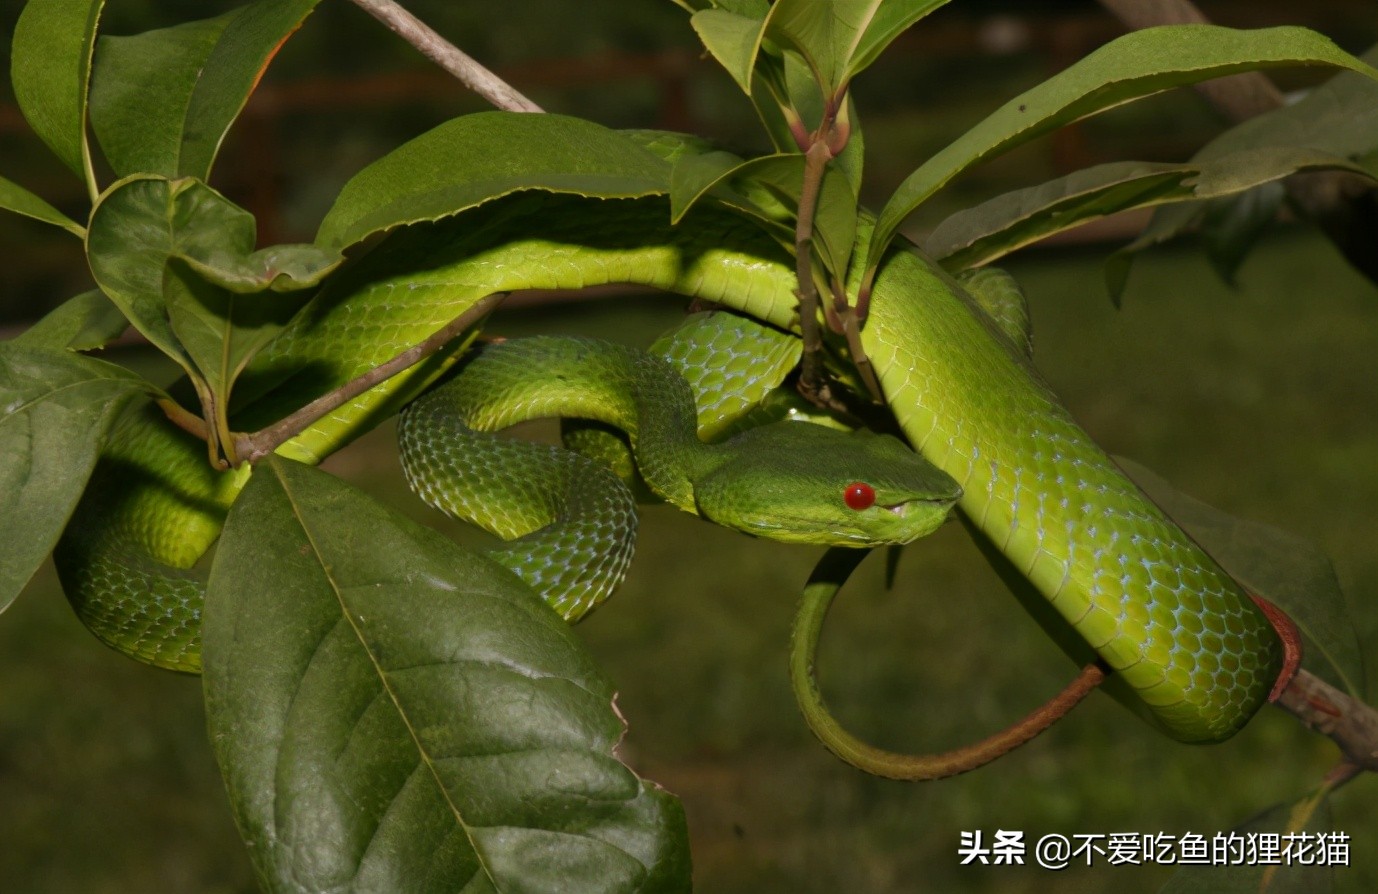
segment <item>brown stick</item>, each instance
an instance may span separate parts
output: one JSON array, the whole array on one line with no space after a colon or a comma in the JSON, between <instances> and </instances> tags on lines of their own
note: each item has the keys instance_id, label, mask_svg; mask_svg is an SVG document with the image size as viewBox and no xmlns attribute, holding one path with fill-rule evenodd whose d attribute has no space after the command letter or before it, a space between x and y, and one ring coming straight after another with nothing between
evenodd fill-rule
<instances>
[{"instance_id":1,"label":"brown stick","mask_svg":"<svg viewBox=\"0 0 1378 894\"><path fill-rule=\"evenodd\" d=\"M486 99L497 108L510 111L540 113L543 109L478 62L447 41L423 22L392 0L352 0L356 5L377 19L473 91Z\"/></svg>"},{"instance_id":2,"label":"brown stick","mask_svg":"<svg viewBox=\"0 0 1378 894\"><path fill-rule=\"evenodd\" d=\"M235 438L235 452L241 461L256 462L324 416L383 381L410 367L434 353L497 306L507 293L495 293L480 300L432 336L350 381L343 386L312 401L278 422L253 434L241 434Z\"/></svg>"},{"instance_id":3,"label":"brown stick","mask_svg":"<svg viewBox=\"0 0 1378 894\"><path fill-rule=\"evenodd\" d=\"M1292 679L1274 703L1292 714L1308 727L1332 739L1339 746L1349 766L1378 773L1378 711L1304 670L1300 670ZM1345 773L1345 780L1354 773Z\"/></svg>"}]
</instances>

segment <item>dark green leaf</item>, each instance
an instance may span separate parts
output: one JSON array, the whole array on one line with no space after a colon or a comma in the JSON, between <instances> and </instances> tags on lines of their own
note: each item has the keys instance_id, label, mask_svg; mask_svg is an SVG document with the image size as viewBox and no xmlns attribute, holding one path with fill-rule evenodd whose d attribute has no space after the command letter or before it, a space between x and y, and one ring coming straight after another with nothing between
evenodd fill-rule
<instances>
[{"instance_id":1,"label":"dark green leaf","mask_svg":"<svg viewBox=\"0 0 1378 894\"><path fill-rule=\"evenodd\" d=\"M255 225L253 217L201 182L190 179L171 181L156 177L135 177L118 184L105 194L93 212L88 238L88 254L92 272L102 289L149 340L182 365L197 385L204 401L212 401L218 417L224 414L234 379L257 350L278 331L309 296L307 291L342 261L338 254L309 246L277 246L255 251Z\"/></svg>"},{"instance_id":2,"label":"dark green leaf","mask_svg":"<svg viewBox=\"0 0 1378 894\"><path fill-rule=\"evenodd\" d=\"M132 372L96 359L24 343L0 343L0 529L6 533L0 539L0 612L8 607L52 549L84 489L109 430L132 398L154 389Z\"/></svg>"},{"instance_id":3,"label":"dark green leaf","mask_svg":"<svg viewBox=\"0 0 1378 894\"><path fill-rule=\"evenodd\" d=\"M31 218L63 228L79 237L84 237L85 229L36 195L5 178L0 177L0 207Z\"/></svg>"},{"instance_id":4,"label":"dark green leaf","mask_svg":"<svg viewBox=\"0 0 1378 894\"><path fill-rule=\"evenodd\" d=\"M499 197L526 189L604 198L628 198L662 194L668 190L669 164L624 135L585 120L550 114L538 115L489 111L454 119L408 142L364 169L346 184L318 231L317 245L343 249L376 232L411 223L440 219Z\"/></svg>"},{"instance_id":5,"label":"dark green leaf","mask_svg":"<svg viewBox=\"0 0 1378 894\"><path fill-rule=\"evenodd\" d=\"M1313 545L1293 535L1264 524L1236 518L1178 491L1151 471L1125 458L1115 457L1128 476L1234 578L1248 590L1282 609L1306 636L1313 650L1325 659L1343 687L1359 700L1364 697L1363 657L1346 603L1330 560Z\"/></svg>"},{"instance_id":6,"label":"dark green leaf","mask_svg":"<svg viewBox=\"0 0 1378 894\"><path fill-rule=\"evenodd\" d=\"M102 347L122 334L128 327L128 321L120 310L100 290L93 290L73 297L52 311L13 341L32 347L84 351Z\"/></svg>"},{"instance_id":7,"label":"dark green leaf","mask_svg":"<svg viewBox=\"0 0 1378 894\"><path fill-rule=\"evenodd\" d=\"M217 17L126 37L101 37L91 92L91 121L106 156L119 176L141 173L207 178L224 137L277 50L320 0L260 0Z\"/></svg>"},{"instance_id":8,"label":"dark green leaf","mask_svg":"<svg viewBox=\"0 0 1378 894\"><path fill-rule=\"evenodd\" d=\"M1196 153L1192 163L1221 160L1237 152L1273 148L1310 149L1357 161L1363 168L1363 160L1378 150L1378 82L1361 73L1343 71L1296 102L1257 116L1221 134ZM1278 192L1273 188L1272 196L1240 197L1238 209L1234 202L1192 203L1159 209L1138 239L1114 255L1107 264L1106 275L1112 296L1119 302L1134 253L1173 238L1205 221L1208 243L1214 242L1213 261L1226 274L1232 273L1231 257L1237 258L1248 246L1243 242L1258 230L1259 219ZM1378 47L1372 48L1361 57L1367 64L1378 64ZM1220 224L1220 232L1211 232L1216 221ZM1378 177L1378 170L1366 168L1372 176Z\"/></svg>"},{"instance_id":9,"label":"dark green leaf","mask_svg":"<svg viewBox=\"0 0 1378 894\"><path fill-rule=\"evenodd\" d=\"M89 178L89 153L85 133L88 84L93 44L104 0L30 0L16 23L12 46L11 79L16 99L31 127L63 162L85 181Z\"/></svg>"},{"instance_id":10,"label":"dark green leaf","mask_svg":"<svg viewBox=\"0 0 1378 894\"><path fill-rule=\"evenodd\" d=\"M1212 200L1205 207L1203 227L1204 245L1207 257L1222 280L1231 285L1235 284L1235 274L1250 249L1275 218L1284 200L1286 192L1282 183L1274 181L1247 190L1234 198Z\"/></svg>"},{"instance_id":11,"label":"dark green leaf","mask_svg":"<svg viewBox=\"0 0 1378 894\"><path fill-rule=\"evenodd\" d=\"M1334 865L1349 866L1349 839L1344 839L1343 848L1346 855L1341 863L1323 845L1317 846L1318 835L1325 835L1325 841L1339 843L1333 828L1327 791L1322 790L1294 804L1278 804L1264 811L1232 830L1227 856L1239 860L1235 865L1188 865L1178 870L1160 890L1158 894L1328 894L1333 890ZM1260 840L1277 842L1278 850L1267 863L1259 860L1257 848ZM1245 856L1252 851L1256 856L1246 862ZM1288 856L1283 856L1282 847L1288 847Z\"/></svg>"},{"instance_id":12,"label":"dark green leaf","mask_svg":"<svg viewBox=\"0 0 1378 894\"><path fill-rule=\"evenodd\" d=\"M1179 25L1145 29L1122 36L1006 104L928 160L905 179L880 212L866 267L874 267L905 217L961 171L1060 126L1153 93L1240 71L1299 64L1324 64L1348 68L1369 77L1378 77L1378 72L1343 51L1326 38L1304 28L1286 27L1244 31L1208 25Z\"/></svg>"},{"instance_id":13,"label":"dark green leaf","mask_svg":"<svg viewBox=\"0 0 1378 894\"><path fill-rule=\"evenodd\" d=\"M1183 184L1198 172L1192 165L1138 162L1115 162L1086 168L1042 184L1009 192L949 216L937 225L924 244L924 250L950 270L979 267L1028 244L1102 216L1158 200L1168 193L1185 191Z\"/></svg>"},{"instance_id":14,"label":"dark green leaf","mask_svg":"<svg viewBox=\"0 0 1378 894\"><path fill-rule=\"evenodd\" d=\"M1181 202L1199 210L1203 207L1197 201L1237 195L1303 170L1346 170L1368 176L1358 165L1325 151L1290 147L1262 147L1215 158L1178 164L1119 162L1090 167L1034 187L1013 191L951 216L937 226L924 248L952 270L983 265L1028 244L1103 216L1133 208ZM1155 238L1147 232L1141 239Z\"/></svg>"},{"instance_id":15,"label":"dark green leaf","mask_svg":"<svg viewBox=\"0 0 1378 894\"><path fill-rule=\"evenodd\" d=\"M684 817L676 799L638 777L612 753L625 728L613 705L614 691L567 625L511 573L390 511L327 473L274 457L258 467L227 520L211 574L203 628L204 679L209 727L234 810L261 878L269 890L484 891L688 891L689 875Z\"/></svg>"}]
</instances>

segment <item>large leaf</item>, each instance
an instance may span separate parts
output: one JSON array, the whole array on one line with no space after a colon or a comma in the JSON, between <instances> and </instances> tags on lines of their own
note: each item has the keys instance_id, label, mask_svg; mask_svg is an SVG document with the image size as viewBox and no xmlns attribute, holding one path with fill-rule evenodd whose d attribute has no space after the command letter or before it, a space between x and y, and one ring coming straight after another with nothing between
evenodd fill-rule
<instances>
[{"instance_id":1,"label":"large leaf","mask_svg":"<svg viewBox=\"0 0 1378 894\"><path fill-rule=\"evenodd\" d=\"M1148 469L1120 456L1116 460L1133 481L1166 513L1194 538L1232 577L1251 592L1277 605L1293 620L1337 676L1341 684L1356 698L1363 699L1365 679L1363 657L1341 588L1330 560L1317 548L1303 539L1267 525L1236 518L1181 492Z\"/></svg>"},{"instance_id":2,"label":"large leaf","mask_svg":"<svg viewBox=\"0 0 1378 894\"><path fill-rule=\"evenodd\" d=\"M1211 159L1178 164L1134 162L1119 162L1090 167L1039 185L1010 192L954 214L940 223L927 240L924 249L951 270L984 265L1028 244L1104 216L1134 208L1236 195L1303 170L1341 169L1369 176L1362 168L1335 154L1306 148L1262 147Z\"/></svg>"},{"instance_id":3,"label":"large leaf","mask_svg":"<svg viewBox=\"0 0 1378 894\"><path fill-rule=\"evenodd\" d=\"M140 173L207 178L224 137L277 50L320 0L260 0L217 17L126 37L101 37L91 92L91 121L108 161L119 176Z\"/></svg>"},{"instance_id":4,"label":"large leaf","mask_svg":"<svg viewBox=\"0 0 1378 894\"><path fill-rule=\"evenodd\" d=\"M131 399L152 388L139 377L112 364L41 345L47 338L39 335L31 344L19 341L0 344L0 531L6 532L0 539L0 612L9 606L54 546L85 487L108 432Z\"/></svg>"},{"instance_id":5,"label":"large leaf","mask_svg":"<svg viewBox=\"0 0 1378 894\"><path fill-rule=\"evenodd\" d=\"M186 369L220 434L226 434L225 410L234 380L255 352L277 333L309 296L308 290L343 260L338 254L308 245L287 245L255 250L255 224L252 216L198 180L137 176L118 183L103 196L92 215L87 241L89 263L98 284L141 333Z\"/></svg>"},{"instance_id":6,"label":"large leaf","mask_svg":"<svg viewBox=\"0 0 1378 894\"><path fill-rule=\"evenodd\" d=\"M85 133L87 96L93 44L104 0L30 0L16 23L12 46L11 79L16 99L31 127L62 161L86 182L89 177L89 152Z\"/></svg>"},{"instance_id":7,"label":"large leaf","mask_svg":"<svg viewBox=\"0 0 1378 894\"><path fill-rule=\"evenodd\" d=\"M85 229L47 202L31 192L3 177L0 177L0 207L31 218L63 228L79 237L84 237Z\"/></svg>"},{"instance_id":8,"label":"large leaf","mask_svg":"<svg viewBox=\"0 0 1378 894\"><path fill-rule=\"evenodd\" d=\"M1289 27L1244 31L1209 25L1179 25L1145 29L1122 36L1006 104L920 166L904 180L881 211L869 250L867 269L874 268L904 218L953 177L976 164L1063 125L1153 93L1240 71L1299 64L1327 64L1352 70L1378 79L1378 72L1336 47L1330 40L1305 28Z\"/></svg>"},{"instance_id":9,"label":"large leaf","mask_svg":"<svg viewBox=\"0 0 1378 894\"><path fill-rule=\"evenodd\" d=\"M586 120L550 114L539 115L488 111L451 120L414 139L365 168L347 183L318 230L317 245L342 249L376 232L401 225L439 219L499 197L527 189L608 198L630 198L661 194L668 190L669 164L624 135Z\"/></svg>"},{"instance_id":10,"label":"large leaf","mask_svg":"<svg viewBox=\"0 0 1378 894\"><path fill-rule=\"evenodd\" d=\"M275 456L258 467L227 520L211 574L203 627L204 673L209 728L234 810L260 876L269 890L476 891L688 891L687 829L676 798L637 777L613 752L625 728L613 705L614 691L567 625L511 573L403 518L328 474Z\"/></svg>"}]
</instances>

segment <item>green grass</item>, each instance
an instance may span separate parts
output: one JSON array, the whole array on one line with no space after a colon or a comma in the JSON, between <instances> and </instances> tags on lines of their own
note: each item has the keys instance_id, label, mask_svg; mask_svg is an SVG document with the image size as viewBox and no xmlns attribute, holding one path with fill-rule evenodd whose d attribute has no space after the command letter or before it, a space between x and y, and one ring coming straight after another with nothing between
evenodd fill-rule
<instances>
[{"instance_id":1,"label":"green grass","mask_svg":"<svg viewBox=\"0 0 1378 894\"><path fill-rule=\"evenodd\" d=\"M624 589L579 629L620 688L630 762L683 797L690 821L698 890L706 892L1152 892L1172 873L1161 868L1099 866L1052 873L1033 867L961 867L955 852L961 830L1085 833L1220 831L1313 785L1334 758L1334 747L1272 708L1223 746L1187 747L1166 740L1100 694L1051 731L995 765L953 780L916 786L868 778L839 763L814 742L795 712L784 667L787 631L796 595L818 552L749 540L665 509L646 512L637 562ZM1087 428L1108 449L1137 459L1221 509L1286 528L1319 543L1334 558L1369 655L1378 655L1378 511L1378 292L1347 270L1320 239L1300 233L1273 239L1249 260L1236 292L1220 284L1193 252L1160 252L1140 263L1121 313L1105 300L1096 257L1040 254L1011 265L1031 293L1039 367ZM251 891L254 885L206 744L197 681L144 668L105 650L80 629L46 571L0 622L0 888L22 892ZM869 561L839 601L820 657L825 691L844 723L877 743L904 749L939 749L970 740L1012 720L1063 685L1073 670L1008 595L955 524L907 551L895 589L884 591L878 560ZM636 300L503 318L499 329L601 332L636 342L671 322L673 302ZM1338 891L1365 892L1378 888L1378 820L1371 811L1375 782L1354 782L1336 800L1335 825L1353 836L1354 867L1336 873ZM426 518L404 492L383 431L333 459L329 467Z\"/></svg>"}]
</instances>

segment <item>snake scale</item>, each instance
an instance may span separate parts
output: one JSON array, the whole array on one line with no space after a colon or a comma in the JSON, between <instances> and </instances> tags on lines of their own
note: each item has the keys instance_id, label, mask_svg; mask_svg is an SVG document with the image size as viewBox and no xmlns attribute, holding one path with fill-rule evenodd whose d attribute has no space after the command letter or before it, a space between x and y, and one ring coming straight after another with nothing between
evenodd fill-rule
<instances>
[{"instance_id":1,"label":"snake scale","mask_svg":"<svg viewBox=\"0 0 1378 894\"><path fill-rule=\"evenodd\" d=\"M909 444L961 486L960 508L1135 694L1167 733L1184 742L1221 740L1240 728L1265 700L1282 664L1282 648L1270 624L1246 593L1134 486L1079 427L1011 344L952 279L913 250L894 248L883 261L861 340ZM502 199L448 221L405 229L332 281L252 364L239 390L235 422L243 427L262 424L416 344L481 298L494 292L629 282L713 301L785 329L795 323L794 260L752 223L711 207L697 208L672 228L662 199L595 200L527 194ZM131 420L119 445L105 458L57 553L59 572L77 611L107 642L159 663L195 669L196 582L164 566L190 566L209 547L245 473L214 473L205 466L204 449L148 413ZM358 433L361 419L377 419L419 392L445 365L442 359L416 368L350 403L281 449L286 456L315 462ZM163 456L161 481L145 477L140 459L154 450Z\"/></svg>"}]
</instances>

